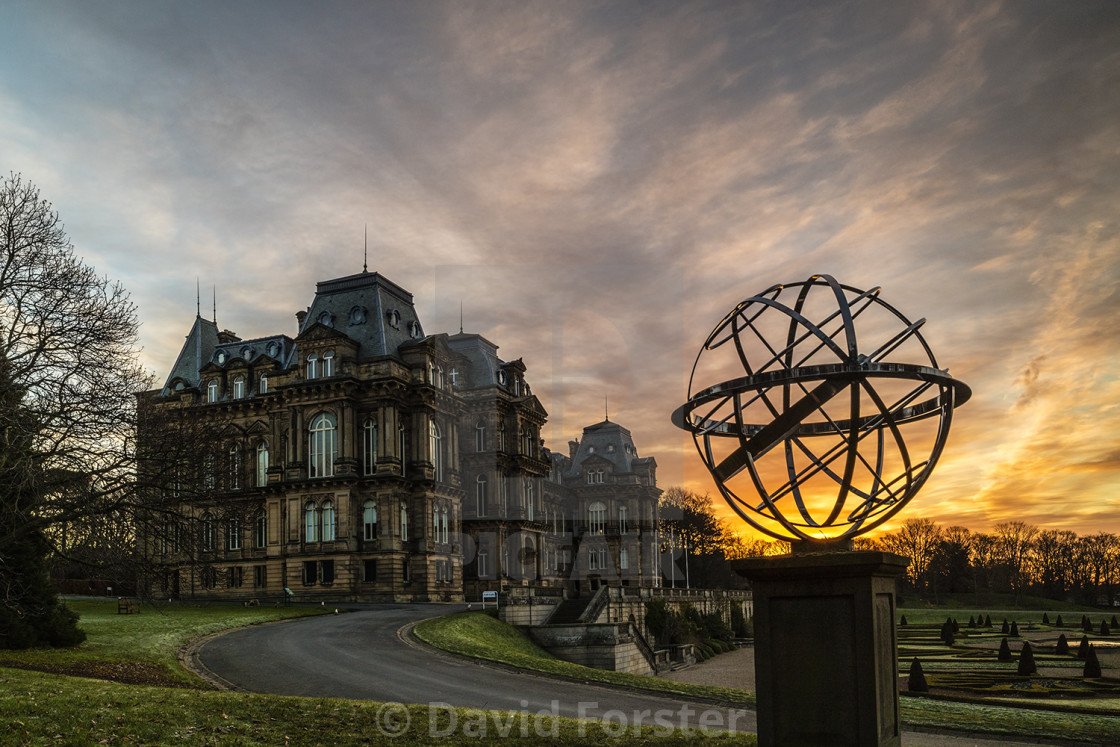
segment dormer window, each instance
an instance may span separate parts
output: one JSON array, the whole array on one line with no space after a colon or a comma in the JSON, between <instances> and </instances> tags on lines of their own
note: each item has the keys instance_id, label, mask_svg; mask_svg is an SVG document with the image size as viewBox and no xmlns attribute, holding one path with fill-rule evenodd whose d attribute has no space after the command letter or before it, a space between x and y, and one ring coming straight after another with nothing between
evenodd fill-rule
<instances>
[{"instance_id":1,"label":"dormer window","mask_svg":"<svg viewBox=\"0 0 1120 747\"><path fill-rule=\"evenodd\" d=\"M311 353L306 360L306 379L310 380L318 378L319 374L319 360L317 354Z\"/></svg>"},{"instance_id":2,"label":"dormer window","mask_svg":"<svg viewBox=\"0 0 1120 747\"><path fill-rule=\"evenodd\" d=\"M218 401L219 395L219 386L217 380L211 380L207 385L207 402L213 403Z\"/></svg>"},{"instance_id":3,"label":"dormer window","mask_svg":"<svg viewBox=\"0 0 1120 747\"><path fill-rule=\"evenodd\" d=\"M507 377L506 372L503 370L498 372L498 382L502 387L506 386L507 382Z\"/></svg>"},{"instance_id":4,"label":"dormer window","mask_svg":"<svg viewBox=\"0 0 1120 747\"><path fill-rule=\"evenodd\" d=\"M366 323L366 308L359 306L355 306L350 310L349 321L350 325L360 325Z\"/></svg>"},{"instance_id":5,"label":"dormer window","mask_svg":"<svg viewBox=\"0 0 1120 747\"><path fill-rule=\"evenodd\" d=\"M240 399L245 397L245 376L239 375L234 378L232 390L232 395L234 399Z\"/></svg>"},{"instance_id":6,"label":"dormer window","mask_svg":"<svg viewBox=\"0 0 1120 747\"><path fill-rule=\"evenodd\" d=\"M408 324L408 333L414 340L422 336L422 331L419 322L415 321L410 321Z\"/></svg>"},{"instance_id":7,"label":"dormer window","mask_svg":"<svg viewBox=\"0 0 1120 747\"><path fill-rule=\"evenodd\" d=\"M399 329L400 319L400 313L395 309L393 309L388 311L386 315L389 325L395 329Z\"/></svg>"},{"instance_id":8,"label":"dormer window","mask_svg":"<svg viewBox=\"0 0 1120 747\"><path fill-rule=\"evenodd\" d=\"M320 314L318 318L318 322L323 325L329 327L333 327L333 316L327 311L325 311Z\"/></svg>"},{"instance_id":9,"label":"dormer window","mask_svg":"<svg viewBox=\"0 0 1120 747\"><path fill-rule=\"evenodd\" d=\"M251 359L252 353L252 348L248 346L244 346L241 351L241 357L247 360Z\"/></svg>"},{"instance_id":10,"label":"dormer window","mask_svg":"<svg viewBox=\"0 0 1120 747\"><path fill-rule=\"evenodd\" d=\"M335 375L335 356L333 351L329 351L324 354L322 362L322 376L327 377Z\"/></svg>"},{"instance_id":11,"label":"dormer window","mask_svg":"<svg viewBox=\"0 0 1120 747\"><path fill-rule=\"evenodd\" d=\"M275 358L279 355L279 343L273 341L268 344L267 349L267 353L269 357Z\"/></svg>"},{"instance_id":12,"label":"dormer window","mask_svg":"<svg viewBox=\"0 0 1120 747\"><path fill-rule=\"evenodd\" d=\"M227 355L225 351L219 351L216 358L218 365L224 365L227 359Z\"/></svg>"}]
</instances>

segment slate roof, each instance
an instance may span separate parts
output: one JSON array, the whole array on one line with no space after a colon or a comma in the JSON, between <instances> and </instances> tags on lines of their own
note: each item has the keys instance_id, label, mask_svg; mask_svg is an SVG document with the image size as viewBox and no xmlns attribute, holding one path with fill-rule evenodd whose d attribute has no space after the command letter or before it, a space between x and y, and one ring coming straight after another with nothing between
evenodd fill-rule
<instances>
[{"instance_id":1,"label":"slate roof","mask_svg":"<svg viewBox=\"0 0 1120 747\"><path fill-rule=\"evenodd\" d=\"M424 334L414 306L412 294L378 273L363 272L357 274L317 283L316 295L300 328L301 334L317 322L337 330L359 343L358 360L367 360L388 355L398 355L398 348L403 343L422 338Z\"/></svg>"},{"instance_id":2,"label":"slate roof","mask_svg":"<svg viewBox=\"0 0 1120 747\"><path fill-rule=\"evenodd\" d=\"M218 344L218 329L215 323L197 316L183 347L161 391L161 395L167 396L173 393L175 380L181 380L185 387L198 388L200 381L199 370L211 360L215 348Z\"/></svg>"},{"instance_id":3,"label":"slate roof","mask_svg":"<svg viewBox=\"0 0 1120 747\"><path fill-rule=\"evenodd\" d=\"M566 475L576 475L580 473L583 462L592 457L605 459L613 464L615 474L624 474L633 472L632 465L637 462L644 462L648 460L639 458L637 450L629 430L618 424L605 419L599 423L585 427L575 455L568 467Z\"/></svg>"}]
</instances>

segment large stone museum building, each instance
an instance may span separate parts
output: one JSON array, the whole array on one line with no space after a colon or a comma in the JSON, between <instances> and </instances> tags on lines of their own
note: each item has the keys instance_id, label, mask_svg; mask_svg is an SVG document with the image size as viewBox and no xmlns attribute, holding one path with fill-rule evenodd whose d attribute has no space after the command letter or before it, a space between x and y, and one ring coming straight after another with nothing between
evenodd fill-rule
<instances>
[{"instance_id":1,"label":"large stone museum building","mask_svg":"<svg viewBox=\"0 0 1120 747\"><path fill-rule=\"evenodd\" d=\"M563 454L549 452L540 436L548 414L531 391L523 361L500 359L497 345L478 334L426 333L409 292L379 274L365 272L318 283L312 305L297 314L297 332L243 340L198 315L162 389L143 394L142 469L165 477L158 486L160 514L147 524L140 544L156 571L150 582L151 594L182 598L281 599L289 588L297 599L415 601L479 599L482 592L520 586L559 587L575 594L601 586L658 586L656 461L640 455L629 431L608 419L586 428ZM147 468L168 456L167 443L175 444L174 469Z\"/></svg>"}]
</instances>

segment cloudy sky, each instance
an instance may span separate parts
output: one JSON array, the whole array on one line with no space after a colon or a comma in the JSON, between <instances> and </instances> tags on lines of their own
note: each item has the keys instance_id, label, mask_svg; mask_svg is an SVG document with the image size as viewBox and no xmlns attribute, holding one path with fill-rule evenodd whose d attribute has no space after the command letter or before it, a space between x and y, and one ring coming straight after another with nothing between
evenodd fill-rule
<instances>
[{"instance_id":1,"label":"cloudy sky","mask_svg":"<svg viewBox=\"0 0 1120 747\"><path fill-rule=\"evenodd\" d=\"M826 272L856 287L882 286L884 298L912 318L929 318L924 331L942 366L973 387L975 397L959 411L942 464L903 517L919 515L980 530L1013 518L1082 532L1120 531L1120 9L1116 2L497 2L7 2L0 25L0 172L21 172L55 205L78 252L100 271L125 283L138 305L146 365L165 377L194 318L198 278L207 317L216 286L218 323L244 337L295 331L295 311L310 304L316 281L360 271L366 226L370 266L413 292L427 332L456 332L460 324L497 342L505 359L524 357L535 392L552 415L547 440L556 449L605 414L632 429L641 451L658 459L660 484L712 489L689 440L668 419L684 398L695 353L715 323L738 302L772 285Z\"/></svg>"}]
</instances>

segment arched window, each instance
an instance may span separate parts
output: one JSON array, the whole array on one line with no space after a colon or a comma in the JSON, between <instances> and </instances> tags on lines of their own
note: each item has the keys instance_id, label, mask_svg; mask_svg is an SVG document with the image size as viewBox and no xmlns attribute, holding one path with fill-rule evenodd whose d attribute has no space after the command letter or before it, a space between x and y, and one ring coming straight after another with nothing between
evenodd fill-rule
<instances>
[{"instance_id":1,"label":"arched window","mask_svg":"<svg viewBox=\"0 0 1120 747\"><path fill-rule=\"evenodd\" d=\"M535 499L533 482L531 478L526 478L524 482L524 489L527 508L527 518L530 522L534 520Z\"/></svg>"},{"instance_id":2,"label":"arched window","mask_svg":"<svg viewBox=\"0 0 1120 747\"><path fill-rule=\"evenodd\" d=\"M477 556L477 561L476 570L478 578L488 578L490 573L489 564L489 552L485 549L479 549Z\"/></svg>"},{"instance_id":3,"label":"arched window","mask_svg":"<svg viewBox=\"0 0 1120 747\"><path fill-rule=\"evenodd\" d=\"M213 518L208 514L204 514L202 521L201 536L202 544L203 551L213 551L215 548L215 528Z\"/></svg>"},{"instance_id":4,"label":"arched window","mask_svg":"<svg viewBox=\"0 0 1120 747\"><path fill-rule=\"evenodd\" d=\"M479 475L476 479L476 516L483 517L486 515L487 503L487 478L483 475Z\"/></svg>"},{"instance_id":5,"label":"arched window","mask_svg":"<svg viewBox=\"0 0 1120 747\"><path fill-rule=\"evenodd\" d=\"M589 533L594 534L603 534L605 531L606 517L606 506L601 502L594 502L589 507Z\"/></svg>"},{"instance_id":6,"label":"arched window","mask_svg":"<svg viewBox=\"0 0 1120 747\"><path fill-rule=\"evenodd\" d=\"M475 428L476 444L476 452L484 452L486 448L486 421L480 419L476 424Z\"/></svg>"},{"instance_id":7,"label":"arched window","mask_svg":"<svg viewBox=\"0 0 1120 747\"><path fill-rule=\"evenodd\" d=\"M305 542L319 542L319 513L317 507L313 502L309 501L305 506L304 514Z\"/></svg>"},{"instance_id":8,"label":"arched window","mask_svg":"<svg viewBox=\"0 0 1120 747\"><path fill-rule=\"evenodd\" d=\"M310 380L318 378L319 372L318 362L319 363L317 354L311 353L313 354L308 355L306 361L306 378Z\"/></svg>"},{"instance_id":9,"label":"arched window","mask_svg":"<svg viewBox=\"0 0 1120 747\"><path fill-rule=\"evenodd\" d=\"M227 548L230 550L239 550L241 547L241 531L239 518L232 518L228 521L227 528Z\"/></svg>"},{"instance_id":10,"label":"arched window","mask_svg":"<svg viewBox=\"0 0 1120 747\"><path fill-rule=\"evenodd\" d=\"M245 377L242 375L238 375L234 378L233 385L233 399L240 399L245 397Z\"/></svg>"},{"instance_id":11,"label":"arched window","mask_svg":"<svg viewBox=\"0 0 1120 747\"><path fill-rule=\"evenodd\" d=\"M442 482L444 478L444 457L443 453L441 432L437 423L433 420L429 424L430 455L433 467L434 477L436 481Z\"/></svg>"},{"instance_id":12,"label":"arched window","mask_svg":"<svg viewBox=\"0 0 1120 747\"><path fill-rule=\"evenodd\" d=\"M256 448L256 485L259 487L266 487L268 479L269 459L269 450L266 442L261 441Z\"/></svg>"},{"instance_id":13,"label":"arched window","mask_svg":"<svg viewBox=\"0 0 1120 747\"><path fill-rule=\"evenodd\" d=\"M310 427L309 476L313 478L333 476L333 468L337 453L337 430L335 418L326 412L314 418Z\"/></svg>"},{"instance_id":14,"label":"arched window","mask_svg":"<svg viewBox=\"0 0 1120 747\"><path fill-rule=\"evenodd\" d=\"M408 509L407 504L402 502L400 505L400 537L402 541L408 541Z\"/></svg>"},{"instance_id":15,"label":"arched window","mask_svg":"<svg viewBox=\"0 0 1120 747\"><path fill-rule=\"evenodd\" d=\"M262 375L259 381L258 394L264 394L268 392L268 375Z\"/></svg>"},{"instance_id":16,"label":"arched window","mask_svg":"<svg viewBox=\"0 0 1120 747\"><path fill-rule=\"evenodd\" d=\"M329 351L324 354L322 362L322 377L329 377L335 375L335 355L333 351Z\"/></svg>"},{"instance_id":17,"label":"arched window","mask_svg":"<svg viewBox=\"0 0 1120 747\"><path fill-rule=\"evenodd\" d=\"M336 513L333 504L332 500L327 500L322 503L321 511L322 531L322 541L327 542L335 540L337 533Z\"/></svg>"},{"instance_id":18,"label":"arched window","mask_svg":"<svg viewBox=\"0 0 1120 747\"><path fill-rule=\"evenodd\" d=\"M363 448L364 459L363 470L365 475L373 475L376 471L377 449L377 422L371 418L366 420L363 427L363 435L364 439Z\"/></svg>"},{"instance_id":19,"label":"arched window","mask_svg":"<svg viewBox=\"0 0 1120 747\"><path fill-rule=\"evenodd\" d=\"M619 532L623 534L627 533L629 531L628 522L628 507L624 505L618 507Z\"/></svg>"},{"instance_id":20,"label":"arched window","mask_svg":"<svg viewBox=\"0 0 1120 747\"><path fill-rule=\"evenodd\" d=\"M241 462L241 453L238 447L235 445L230 447L228 459L229 471L229 490L240 490Z\"/></svg>"},{"instance_id":21,"label":"arched window","mask_svg":"<svg viewBox=\"0 0 1120 747\"><path fill-rule=\"evenodd\" d=\"M267 544L267 516L266 512L262 510L257 515L255 523L254 540L254 544L257 549L264 549Z\"/></svg>"},{"instance_id":22,"label":"arched window","mask_svg":"<svg viewBox=\"0 0 1120 747\"><path fill-rule=\"evenodd\" d=\"M377 511L375 502L372 500L366 500L363 505L363 537L365 541L371 541L376 539L377 535Z\"/></svg>"},{"instance_id":23,"label":"arched window","mask_svg":"<svg viewBox=\"0 0 1120 747\"><path fill-rule=\"evenodd\" d=\"M210 380L207 385L207 401L211 403L217 402L219 398L219 386L217 380Z\"/></svg>"}]
</instances>

